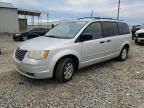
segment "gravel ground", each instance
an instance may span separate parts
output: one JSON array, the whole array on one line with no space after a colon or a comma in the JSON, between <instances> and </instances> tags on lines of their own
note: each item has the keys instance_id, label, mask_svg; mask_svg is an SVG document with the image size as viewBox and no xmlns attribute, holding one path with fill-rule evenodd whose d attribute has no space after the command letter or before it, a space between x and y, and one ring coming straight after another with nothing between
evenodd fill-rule
<instances>
[{"instance_id":1,"label":"gravel ground","mask_svg":"<svg viewBox=\"0 0 144 108\"><path fill-rule=\"evenodd\" d=\"M121 62L113 60L103 63L98 64L82 69L77 72L73 78L73 80L65 84L59 83L51 79L37 80L33 80L25 77L17 73L12 59L12 54L14 49L19 42L13 42L10 37L0 37L0 46L4 52L0 57L0 108L44 108L48 107L53 108L76 108L80 107L95 108L144 108L144 46L140 45L139 46L134 44L132 46L129 54L129 58L125 62Z\"/></svg>"}]
</instances>

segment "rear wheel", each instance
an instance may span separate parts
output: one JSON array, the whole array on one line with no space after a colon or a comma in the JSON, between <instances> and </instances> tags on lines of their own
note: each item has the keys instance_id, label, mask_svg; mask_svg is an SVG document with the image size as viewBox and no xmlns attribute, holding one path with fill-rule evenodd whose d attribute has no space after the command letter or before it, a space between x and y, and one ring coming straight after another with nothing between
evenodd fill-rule
<instances>
[{"instance_id":1,"label":"rear wheel","mask_svg":"<svg viewBox=\"0 0 144 108\"><path fill-rule=\"evenodd\" d=\"M24 41L28 40L28 37L27 36L23 36L22 39Z\"/></svg>"},{"instance_id":2,"label":"rear wheel","mask_svg":"<svg viewBox=\"0 0 144 108\"><path fill-rule=\"evenodd\" d=\"M56 80L58 80L60 82L65 82L63 83L70 81L72 79L74 72L74 66L73 62L71 58L65 58L61 60L60 60L57 65L55 70L55 74Z\"/></svg>"},{"instance_id":3,"label":"rear wheel","mask_svg":"<svg viewBox=\"0 0 144 108\"><path fill-rule=\"evenodd\" d=\"M127 59L128 55L128 47L123 47L119 56L119 60L124 61Z\"/></svg>"}]
</instances>

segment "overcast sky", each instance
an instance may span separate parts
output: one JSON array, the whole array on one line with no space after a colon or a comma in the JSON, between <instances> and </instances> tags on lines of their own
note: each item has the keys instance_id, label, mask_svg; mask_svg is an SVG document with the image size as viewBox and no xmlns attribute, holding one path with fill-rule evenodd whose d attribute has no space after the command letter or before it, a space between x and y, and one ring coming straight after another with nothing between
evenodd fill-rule
<instances>
[{"instance_id":1,"label":"overcast sky","mask_svg":"<svg viewBox=\"0 0 144 108\"><path fill-rule=\"evenodd\" d=\"M76 19L80 17L90 16L91 11L93 10L94 16L99 17L109 17L116 18L117 14L117 8L118 0L0 0L0 1L12 3L17 7L20 8L30 9L34 10L38 10L44 12L49 12L49 18L52 20L61 19L63 20L68 19L66 20ZM120 19L122 19L126 21L130 24L144 24L144 0L121 0L121 6L120 15Z\"/></svg>"}]
</instances>

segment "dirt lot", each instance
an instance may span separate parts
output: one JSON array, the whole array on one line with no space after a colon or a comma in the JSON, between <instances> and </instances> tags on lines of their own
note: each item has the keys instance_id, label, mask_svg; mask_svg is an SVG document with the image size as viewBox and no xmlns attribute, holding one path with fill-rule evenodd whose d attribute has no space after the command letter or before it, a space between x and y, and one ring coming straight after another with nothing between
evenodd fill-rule
<instances>
[{"instance_id":1,"label":"dirt lot","mask_svg":"<svg viewBox=\"0 0 144 108\"><path fill-rule=\"evenodd\" d=\"M13 42L11 37L0 37L0 46L4 52L0 57L0 108L13 108L11 107L18 108L43 108L49 107L53 108L57 107L64 108L76 108L80 107L99 108L144 108L144 46L138 45L133 44L131 50L129 54L129 58L125 62L121 62L114 60L107 62L98 64L79 70L75 75L72 81L65 84L61 84L55 81L50 79L40 80L33 80L25 77L17 73L13 62L12 57L13 51L17 44L20 44L17 42Z\"/></svg>"}]
</instances>

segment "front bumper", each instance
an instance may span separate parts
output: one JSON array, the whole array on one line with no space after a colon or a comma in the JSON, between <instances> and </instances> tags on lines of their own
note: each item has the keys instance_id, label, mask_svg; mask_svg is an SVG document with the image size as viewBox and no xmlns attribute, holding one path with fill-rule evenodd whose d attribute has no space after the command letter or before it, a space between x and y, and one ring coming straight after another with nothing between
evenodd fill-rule
<instances>
[{"instance_id":1,"label":"front bumper","mask_svg":"<svg viewBox=\"0 0 144 108\"><path fill-rule=\"evenodd\" d=\"M48 65L40 64L35 65L34 63L34 65L28 64L26 64L17 60L15 59L17 58L14 58L15 64L18 72L27 77L34 79L42 79L49 78L53 77L53 71L52 73L48 67Z\"/></svg>"}]
</instances>

